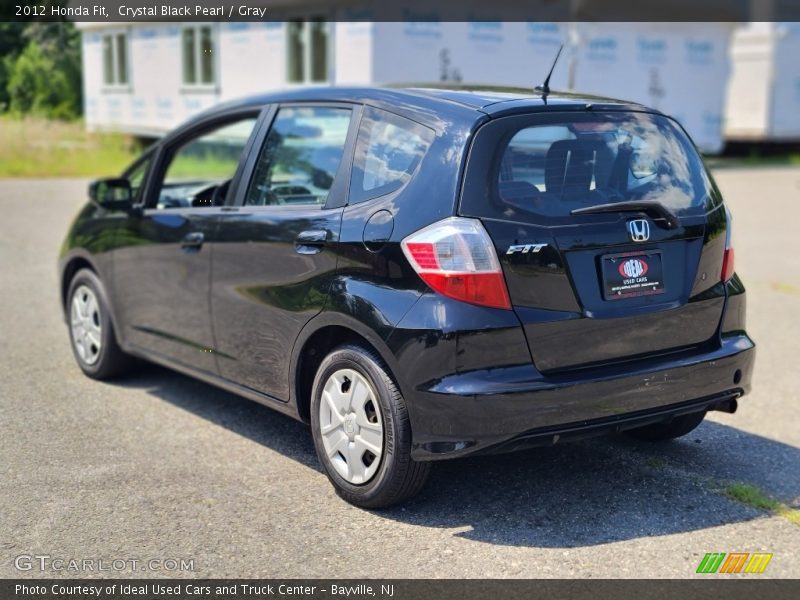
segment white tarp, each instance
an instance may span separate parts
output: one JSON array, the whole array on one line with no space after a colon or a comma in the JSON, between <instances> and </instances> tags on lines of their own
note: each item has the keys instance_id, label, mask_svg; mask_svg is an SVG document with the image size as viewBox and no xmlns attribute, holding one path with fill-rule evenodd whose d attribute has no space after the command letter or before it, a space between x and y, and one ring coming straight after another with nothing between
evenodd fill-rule
<instances>
[{"instance_id":1,"label":"white tarp","mask_svg":"<svg viewBox=\"0 0 800 600\"><path fill-rule=\"evenodd\" d=\"M733 25L712 23L581 23L575 25L574 88L581 91L631 100L656 108L678 119L702 150L712 153L719 152L723 146L723 109L729 69L728 47Z\"/></svg>"},{"instance_id":2,"label":"white tarp","mask_svg":"<svg viewBox=\"0 0 800 600\"><path fill-rule=\"evenodd\" d=\"M725 112L726 117L725 134L728 139L763 141L794 141L800 139L800 23L752 23L734 33L731 50L732 72Z\"/></svg>"},{"instance_id":3,"label":"white tarp","mask_svg":"<svg viewBox=\"0 0 800 600\"><path fill-rule=\"evenodd\" d=\"M728 42L733 26L713 23L648 24L642 23L596 23L592 24L501 22L406 21L394 22L340 22L331 24L329 60L330 83L341 85L367 85L385 83L461 82L532 87L541 84L561 43L566 47L551 81L552 88L577 90L631 100L657 107L679 119L703 150L714 153L722 148L722 111L729 67ZM182 84L181 25L170 23L84 27L83 37L86 114L87 126L141 133L166 131L200 111L226 99L290 87L287 81L287 52L286 27L281 23L238 23L214 24L216 83L204 89L190 89ZM126 31L129 41L130 85L112 90L103 85L102 36L111 31ZM784 94L798 93L794 87Z\"/></svg>"}]
</instances>

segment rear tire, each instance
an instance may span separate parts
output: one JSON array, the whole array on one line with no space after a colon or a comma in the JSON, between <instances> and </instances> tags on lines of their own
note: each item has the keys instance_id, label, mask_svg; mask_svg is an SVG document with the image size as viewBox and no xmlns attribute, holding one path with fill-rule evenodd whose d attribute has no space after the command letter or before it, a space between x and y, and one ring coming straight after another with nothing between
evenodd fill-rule
<instances>
[{"instance_id":1,"label":"rear tire","mask_svg":"<svg viewBox=\"0 0 800 600\"><path fill-rule=\"evenodd\" d=\"M654 424L625 431L628 436L641 441L656 442L671 440L686 435L698 427L705 417L705 411L697 413L694 413L678 416L667 422Z\"/></svg>"},{"instance_id":2,"label":"rear tire","mask_svg":"<svg viewBox=\"0 0 800 600\"><path fill-rule=\"evenodd\" d=\"M414 461L411 457L411 428L405 402L381 358L372 351L354 344L349 344L333 350L320 364L313 384L311 404L311 425L317 455L337 494L351 504L365 508L382 508L408 500L422 490L430 471L430 463Z\"/></svg>"},{"instance_id":3,"label":"rear tire","mask_svg":"<svg viewBox=\"0 0 800 600\"><path fill-rule=\"evenodd\" d=\"M121 350L117 341L104 288L100 280L92 270L82 269L76 273L71 282L67 296L66 309L71 346L76 360L82 371L89 377L100 380L112 378L128 372L136 363L135 359Z\"/></svg>"}]
</instances>

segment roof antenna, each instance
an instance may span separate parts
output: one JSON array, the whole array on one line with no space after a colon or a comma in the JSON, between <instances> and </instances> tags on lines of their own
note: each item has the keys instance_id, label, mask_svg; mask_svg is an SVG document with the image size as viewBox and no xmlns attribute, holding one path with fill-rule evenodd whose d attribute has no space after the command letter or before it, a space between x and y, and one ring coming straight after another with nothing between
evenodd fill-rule
<instances>
[{"instance_id":1,"label":"roof antenna","mask_svg":"<svg viewBox=\"0 0 800 600\"><path fill-rule=\"evenodd\" d=\"M533 90L536 91L541 92L543 101L546 105L547 102L547 97L550 92L549 82L554 69L557 63L561 53L563 49L563 44L561 44L552 65L546 78L542 86L538 86Z\"/></svg>"}]
</instances>

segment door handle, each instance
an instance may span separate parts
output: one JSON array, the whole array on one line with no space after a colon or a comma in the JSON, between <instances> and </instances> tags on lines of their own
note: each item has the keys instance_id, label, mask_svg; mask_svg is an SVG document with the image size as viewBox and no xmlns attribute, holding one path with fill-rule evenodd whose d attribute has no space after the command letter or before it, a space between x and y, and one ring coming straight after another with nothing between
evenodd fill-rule
<instances>
[{"instance_id":1,"label":"door handle","mask_svg":"<svg viewBox=\"0 0 800 600\"><path fill-rule=\"evenodd\" d=\"M297 253L307 255L320 253L327 239L327 230L309 230L301 232L296 238L295 243L295 249Z\"/></svg>"},{"instance_id":2,"label":"door handle","mask_svg":"<svg viewBox=\"0 0 800 600\"><path fill-rule=\"evenodd\" d=\"M204 234L201 232L191 232L186 235L183 239L181 243L181 248L185 251L199 251L204 243Z\"/></svg>"}]
</instances>

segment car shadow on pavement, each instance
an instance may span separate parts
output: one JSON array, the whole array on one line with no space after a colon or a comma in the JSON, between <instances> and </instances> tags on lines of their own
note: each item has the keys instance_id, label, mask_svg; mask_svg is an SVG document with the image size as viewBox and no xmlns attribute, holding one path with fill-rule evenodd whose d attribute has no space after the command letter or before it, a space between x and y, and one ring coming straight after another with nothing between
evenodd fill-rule
<instances>
[{"instance_id":1,"label":"car shadow on pavement","mask_svg":"<svg viewBox=\"0 0 800 600\"><path fill-rule=\"evenodd\" d=\"M322 472L318 463L309 427L302 423L273 409L172 370L151 364L144 364L133 376L113 381L114 385L144 391L257 443L270 448L306 466Z\"/></svg>"},{"instance_id":2,"label":"car shadow on pavement","mask_svg":"<svg viewBox=\"0 0 800 600\"><path fill-rule=\"evenodd\" d=\"M373 512L380 517L418 526L454 529L453 535L492 544L537 547L569 548L692 531L763 517L765 513L725 497L725 486L736 481L757 486L767 494L793 506L800 501L800 449L708 419L698 429L677 441L655 444L638 443L622 435L580 441L504 455L474 457L435 463L428 485L416 499L403 506ZM118 385L145 390L170 403L241 435L315 470L320 471L308 427L273 410L185 376L150 365L135 378L122 381ZM736 423L736 416L722 415L720 419Z\"/></svg>"},{"instance_id":3,"label":"car shadow on pavement","mask_svg":"<svg viewBox=\"0 0 800 600\"><path fill-rule=\"evenodd\" d=\"M438 464L434 479L412 507L393 509L387 514L409 524L453 528L469 526L457 536L495 544L563 548L595 545L643 537L667 535L703 529L763 517L765 513L725 497L725 488L734 481L755 485L769 495L793 505L800 496L800 449L709 420L680 440L655 444L640 443L621 435L586 440L552 447L534 449L516 454L470 458Z\"/></svg>"}]
</instances>

